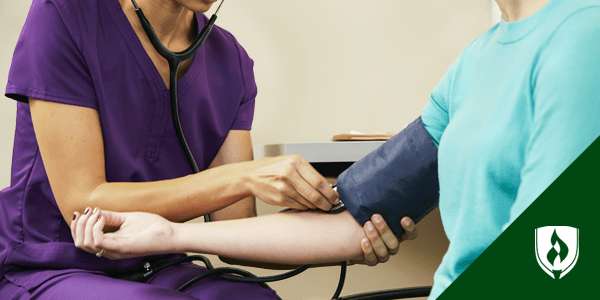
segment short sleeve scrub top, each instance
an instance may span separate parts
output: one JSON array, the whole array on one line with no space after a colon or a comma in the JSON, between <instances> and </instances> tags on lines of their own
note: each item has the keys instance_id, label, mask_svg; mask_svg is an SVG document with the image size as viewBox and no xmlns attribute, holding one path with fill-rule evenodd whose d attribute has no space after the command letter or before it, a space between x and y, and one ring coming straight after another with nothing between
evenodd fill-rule
<instances>
[{"instance_id":1,"label":"short sleeve scrub top","mask_svg":"<svg viewBox=\"0 0 600 300\"><path fill-rule=\"evenodd\" d=\"M111 261L75 248L68 224L64 221L53 196L35 136L28 103L28 97L91 108L99 112L104 141L107 182L141 182L171 179L188 175L191 171L177 138L170 114L169 91L124 14L118 0L34 0L14 53L6 91L8 97L17 100L17 116L10 186L0 191L0 275L23 287L34 288L46 280L69 269L81 269L114 274L138 270L142 264L142 258ZM253 73L253 62L231 34L216 25L205 43L195 56L192 65L177 85L182 126L200 169L206 169L217 153L230 130L250 130L252 122L257 91ZM204 15L195 15L199 29L208 21Z\"/></svg>"}]
</instances>

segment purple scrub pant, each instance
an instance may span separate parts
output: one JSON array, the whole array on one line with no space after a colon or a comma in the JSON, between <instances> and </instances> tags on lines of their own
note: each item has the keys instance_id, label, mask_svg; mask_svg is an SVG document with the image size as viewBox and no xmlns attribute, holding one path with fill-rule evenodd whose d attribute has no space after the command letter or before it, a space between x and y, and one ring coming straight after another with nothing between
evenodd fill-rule
<instances>
[{"instance_id":1,"label":"purple scrub pant","mask_svg":"<svg viewBox=\"0 0 600 300\"><path fill-rule=\"evenodd\" d=\"M101 299L118 300L122 299L133 300L193 300L200 299L204 300L219 299L240 300L245 299L276 299L275 291L267 289L255 284L237 283L227 281L212 277L206 278L196 283L183 292L175 292L177 288L193 277L207 269L190 263L186 263L164 269L157 273L146 283L140 283L111 278L106 276L94 273L82 273L80 269L75 272L61 275L50 279L34 289L28 290L12 283L5 278L0 279L0 299L7 300L83 300L87 299L92 300Z\"/></svg>"}]
</instances>

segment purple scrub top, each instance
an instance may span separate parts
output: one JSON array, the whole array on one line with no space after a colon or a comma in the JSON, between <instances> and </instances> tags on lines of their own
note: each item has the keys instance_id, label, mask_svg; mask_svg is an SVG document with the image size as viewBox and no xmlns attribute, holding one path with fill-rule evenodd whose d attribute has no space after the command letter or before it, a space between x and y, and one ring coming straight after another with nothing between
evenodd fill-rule
<instances>
[{"instance_id":1,"label":"purple scrub top","mask_svg":"<svg viewBox=\"0 0 600 300\"><path fill-rule=\"evenodd\" d=\"M84 269L112 273L125 272L141 267L141 258L113 261L97 257L74 247L69 227L62 217L53 196L43 164L34 132L27 97L98 109L104 140L107 182L140 182L170 179L189 175L191 170L177 139L170 115L169 91L124 14L118 0L34 0L14 53L5 95L18 101L17 118L10 186L0 192L0 274L14 283L31 289L66 269ZM253 73L253 62L231 34L215 26L207 41L197 53L189 70L179 82L178 94L182 126L200 170L207 168L217 153L230 130L250 130L252 122L257 91ZM204 15L196 15L199 29L208 21Z\"/></svg>"}]
</instances>

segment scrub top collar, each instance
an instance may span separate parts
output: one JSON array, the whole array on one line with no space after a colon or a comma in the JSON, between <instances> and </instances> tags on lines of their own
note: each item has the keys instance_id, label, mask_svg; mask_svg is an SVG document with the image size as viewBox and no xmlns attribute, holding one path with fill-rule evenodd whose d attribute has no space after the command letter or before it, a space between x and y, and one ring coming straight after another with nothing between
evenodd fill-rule
<instances>
[{"instance_id":1,"label":"scrub top collar","mask_svg":"<svg viewBox=\"0 0 600 300\"><path fill-rule=\"evenodd\" d=\"M135 55L136 60L138 60L140 67L152 82L152 86L157 89L158 94L168 93L168 89L154 63L144 48L143 45L129 21L118 0L111 0L111 2L104 1L106 5L113 22L128 42L130 49ZM184 95L192 84L200 68L198 63L205 58L203 47L196 52L192 60L192 64L184 76L178 80L178 95ZM208 20L203 14L195 13L195 24L197 32L199 33Z\"/></svg>"}]
</instances>

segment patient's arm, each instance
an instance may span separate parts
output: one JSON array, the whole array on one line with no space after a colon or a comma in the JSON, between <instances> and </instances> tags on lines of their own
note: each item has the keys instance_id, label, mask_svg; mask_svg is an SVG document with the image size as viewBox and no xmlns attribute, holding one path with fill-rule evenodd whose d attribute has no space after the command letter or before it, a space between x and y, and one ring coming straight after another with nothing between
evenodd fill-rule
<instances>
[{"instance_id":1,"label":"patient's arm","mask_svg":"<svg viewBox=\"0 0 600 300\"><path fill-rule=\"evenodd\" d=\"M362 258L363 254L360 244L365 235L362 228L347 211L339 214L325 214L321 212L288 212L279 214L269 215L257 218L247 219L243 222L225 222L202 224L181 224L178 244L181 250L215 254L245 260L274 263L299 264L336 262L348 260L356 260Z\"/></svg>"},{"instance_id":2,"label":"patient's arm","mask_svg":"<svg viewBox=\"0 0 600 300\"><path fill-rule=\"evenodd\" d=\"M105 256L112 259L178 252L194 252L207 253L244 260L283 264L324 263L364 259L361 244L366 236L363 229L347 211L337 214L327 214L320 212L299 212L295 211L253 218L209 223L191 223L179 224L170 222L156 215L144 213L116 213L104 211L83 215L77 215L71 226L76 246L92 253L98 252L102 249L106 249ZM119 230L113 233L103 233L104 226L120 226Z\"/></svg>"}]
</instances>

